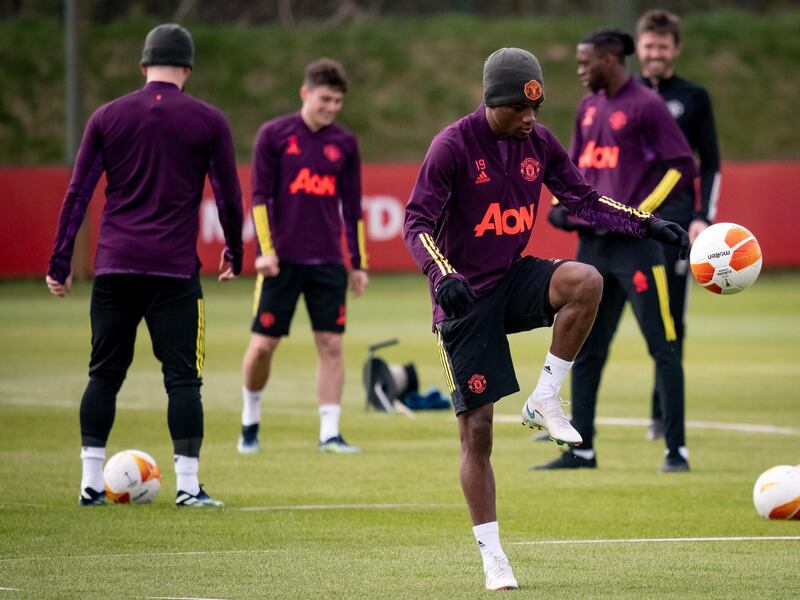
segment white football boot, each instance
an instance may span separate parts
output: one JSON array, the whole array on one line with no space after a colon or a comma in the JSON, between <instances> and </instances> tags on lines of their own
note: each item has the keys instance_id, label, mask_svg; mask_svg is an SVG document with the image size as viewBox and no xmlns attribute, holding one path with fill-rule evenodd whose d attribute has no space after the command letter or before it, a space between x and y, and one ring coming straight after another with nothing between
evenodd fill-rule
<instances>
[{"instance_id":1,"label":"white football boot","mask_svg":"<svg viewBox=\"0 0 800 600\"><path fill-rule=\"evenodd\" d=\"M522 424L533 429L547 429L551 438L560 445L565 444L571 446L580 445L583 440L579 433L574 429L562 408L562 403L567 406L569 403L560 399L556 394L539 396L534 396L525 403L522 409ZM528 408L529 404L533 407L532 411Z\"/></svg>"},{"instance_id":2,"label":"white football boot","mask_svg":"<svg viewBox=\"0 0 800 600\"><path fill-rule=\"evenodd\" d=\"M484 567L486 579L485 582L485 589L495 591L518 589L518 584L508 560L506 557L499 557L494 555L490 555Z\"/></svg>"}]
</instances>

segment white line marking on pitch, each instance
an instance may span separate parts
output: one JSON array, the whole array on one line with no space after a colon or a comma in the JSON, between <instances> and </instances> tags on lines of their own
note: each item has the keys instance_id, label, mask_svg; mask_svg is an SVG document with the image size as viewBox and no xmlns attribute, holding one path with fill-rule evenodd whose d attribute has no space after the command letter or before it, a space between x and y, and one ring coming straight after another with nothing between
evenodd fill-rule
<instances>
[{"instance_id":1,"label":"white line marking on pitch","mask_svg":"<svg viewBox=\"0 0 800 600\"><path fill-rule=\"evenodd\" d=\"M770 425L742 423L711 422L691 420L686 422L686 428L721 430L754 433L767 433L790 436L800 436L800 429ZM603 425L645 427L650 425L651 419L611 417L597 417L596 424ZM520 423L520 417L512 415L495 415L493 421L503 423Z\"/></svg>"},{"instance_id":2,"label":"white line marking on pitch","mask_svg":"<svg viewBox=\"0 0 800 600\"><path fill-rule=\"evenodd\" d=\"M5 562L32 561L57 560L84 559L123 558L140 558L166 556L168 557L187 556L219 555L230 554L249 554L278 552L280 550L272 549L264 549L260 550L231 550L209 551L187 551L144 553L110 554L90 555L54 556L5 557L0 558L0 563Z\"/></svg>"},{"instance_id":3,"label":"white line marking on pitch","mask_svg":"<svg viewBox=\"0 0 800 600\"><path fill-rule=\"evenodd\" d=\"M17 588L1 587L0 586L0 591L21 591L21 590Z\"/></svg>"},{"instance_id":4,"label":"white line marking on pitch","mask_svg":"<svg viewBox=\"0 0 800 600\"><path fill-rule=\"evenodd\" d=\"M800 536L739 536L737 537L701 537L679 538L650 538L628 539L613 539L597 540L593 539L575 540L528 541L518 542L511 542L511 545L561 545L582 544L647 543L682 543L705 542L753 541L800 541Z\"/></svg>"},{"instance_id":5,"label":"white line marking on pitch","mask_svg":"<svg viewBox=\"0 0 800 600\"><path fill-rule=\"evenodd\" d=\"M186 597L180 596L182 597L140 597L149 600L224 600L226 599L210 598Z\"/></svg>"},{"instance_id":6,"label":"white line marking on pitch","mask_svg":"<svg viewBox=\"0 0 800 600\"><path fill-rule=\"evenodd\" d=\"M394 504L330 504L308 505L292 505L260 506L233 508L228 510L238 510L251 512L258 511L277 511L300 510L346 510L351 509L355 510L376 509L420 509L443 508L453 508L461 506L454 504L403 504L398 503Z\"/></svg>"}]
</instances>

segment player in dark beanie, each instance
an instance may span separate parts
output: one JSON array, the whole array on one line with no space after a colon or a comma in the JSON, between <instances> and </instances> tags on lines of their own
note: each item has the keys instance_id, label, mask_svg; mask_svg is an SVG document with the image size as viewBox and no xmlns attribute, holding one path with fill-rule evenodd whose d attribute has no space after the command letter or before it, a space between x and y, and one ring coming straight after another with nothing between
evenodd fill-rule
<instances>
[{"instance_id":1,"label":"player in dark beanie","mask_svg":"<svg viewBox=\"0 0 800 600\"><path fill-rule=\"evenodd\" d=\"M173 442L178 506L218 506L222 503L209 497L198 482L198 462L203 433L203 414L200 391L204 356L205 317L197 254L198 214L206 177L210 179L227 245L220 259L220 282L235 278L242 266L242 205L231 134L224 115L216 108L186 95L182 91L194 65L194 47L190 33L180 25L168 24L155 27L146 37L140 68L147 81L143 88L99 107L87 124L60 215L55 244L46 279L49 290L61 297L71 288L71 261L75 237L102 172L107 176L106 199L98 240L91 304L92 349L87 387L80 408L83 472L79 505L89 507L106 502L102 470L106 443L114 421L116 397L132 361L137 327L143 317L149 330L155 355L161 363L168 400L167 421Z\"/></svg>"},{"instance_id":2,"label":"player in dark beanie","mask_svg":"<svg viewBox=\"0 0 800 600\"><path fill-rule=\"evenodd\" d=\"M495 482L491 462L494 402L519 390L506 335L553 325L552 342L536 387L522 407L522 424L548 429L553 440L572 446L583 441L564 414L558 395L562 382L592 325L602 291L602 278L594 267L571 261L547 260L521 255L531 236L543 184L579 217L598 226L636 237L650 237L688 249L688 235L678 226L600 195L584 180L554 135L536 122L544 97L544 82L538 60L531 53L518 48L502 48L485 61L483 78L484 102L474 112L444 129L432 141L406 208L403 240L428 280L433 307L433 322L444 370L456 412L461 440L461 484L474 526L473 530L482 558L487 590L515 589L518 585L500 542L496 511Z\"/></svg>"}]
</instances>

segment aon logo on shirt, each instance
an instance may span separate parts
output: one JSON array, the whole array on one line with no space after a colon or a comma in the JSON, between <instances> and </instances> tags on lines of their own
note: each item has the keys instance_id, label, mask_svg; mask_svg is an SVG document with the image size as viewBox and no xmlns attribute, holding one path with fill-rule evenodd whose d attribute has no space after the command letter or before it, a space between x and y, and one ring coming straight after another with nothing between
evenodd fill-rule
<instances>
[{"instance_id":1,"label":"aon logo on shirt","mask_svg":"<svg viewBox=\"0 0 800 600\"><path fill-rule=\"evenodd\" d=\"M311 195L324 196L335 196L336 192L336 177L333 175L322 175L312 174L310 168L302 168L298 173L295 179L291 183L289 187L290 193L294 195L301 191Z\"/></svg>"},{"instance_id":2,"label":"aon logo on shirt","mask_svg":"<svg viewBox=\"0 0 800 600\"><path fill-rule=\"evenodd\" d=\"M520 207L519 209L511 208L501 211L499 203L492 203L489 206L481 222L475 226L475 237L481 237L488 232L491 231L498 236L506 234L517 234L531 229L534 221L534 203L527 207Z\"/></svg>"},{"instance_id":3,"label":"aon logo on shirt","mask_svg":"<svg viewBox=\"0 0 800 600\"><path fill-rule=\"evenodd\" d=\"M590 168L603 169L608 168L613 169L617 167L619 154L619 146L600 146L596 145L595 141L589 141L579 158L578 164L579 168Z\"/></svg>"}]
</instances>

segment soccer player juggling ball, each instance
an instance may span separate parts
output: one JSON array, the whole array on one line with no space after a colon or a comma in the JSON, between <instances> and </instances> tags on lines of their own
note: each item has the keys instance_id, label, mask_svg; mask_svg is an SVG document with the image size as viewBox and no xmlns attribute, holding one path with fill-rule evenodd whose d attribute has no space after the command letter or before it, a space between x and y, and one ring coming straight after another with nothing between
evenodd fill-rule
<instances>
[{"instance_id":1,"label":"soccer player juggling ball","mask_svg":"<svg viewBox=\"0 0 800 600\"><path fill-rule=\"evenodd\" d=\"M258 131L253 152L253 212L258 241L257 278L251 338L243 359L243 397L242 428L237 450L242 453L259 452L260 398L269 378L272 359L282 337L287 336L299 295L303 294L311 321L318 355L317 385L320 422L318 450L332 453L356 453L358 449L348 444L340 434L339 423L344 377L342 349L346 317L346 296L348 276L343 264L340 240L343 223L351 260L350 286L355 298L363 293L368 283L361 204L360 158L356 138L349 132L334 123L347 89L347 80L342 65L330 59L320 59L307 65L300 93L302 104L300 111L268 121Z\"/></svg>"},{"instance_id":2,"label":"soccer player juggling ball","mask_svg":"<svg viewBox=\"0 0 800 600\"><path fill-rule=\"evenodd\" d=\"M487 58L483 73L484 102L473 113L448 126L433 139L406 208L403 237L413 257L428 278L433 307L433 325L458 421L461 440L460 479L482 557L487 590L517 588L517 583L500 543L495 503L495 483L491 465L493 402L519 390L506 335L553 325L552 343L537 385L522 407L522 421L530 427L546 427L554 440L575 446L583 441L562 411L558 395L562 382L591 327L602 292L602 278L594 268L580 263L520 256L530 238L543 184L578 216L598 226L638 237L650 237L687 248L687 233L677 225L623 205L594 191L583 179L554 135L535 121L545 97L540 62L529 52L516 48L502 48Z\"/></svg>"},{"instance_id":3,"label":"soccer player juggling ball","mask_svg":"<svg viewBox=\"0 0 800 600\"><path fill-rule=\"evenodd\" d=\"M182 92L193 67L194 47L189 31L176 24L159 25L147 35L140 65L147 82L143 88L100 107L88 121L60 215L54 250L48 266L46 282L53 295L62 296L71 288L71 261L75 237L101 173L106 172L106 201L99 234L90 311L92 339L89 381L80 406L83 472L79 502L83 507L105 503L103 468L106 443L114 420L116 398L133 358L137 326L144 317L150 332L154 353L161 363L168 400L167 420L173 442L178 506L218 506L222 503L209 497L198 482L198 462L203 433L203 414L200 391L204 357L205 316L197 253L198 214L206 176L211 180L227 245L220 260L220 282L232 279L240 272L242 263L242 206L231 132L221 111Z\"/></svg>"}]
</instances>

